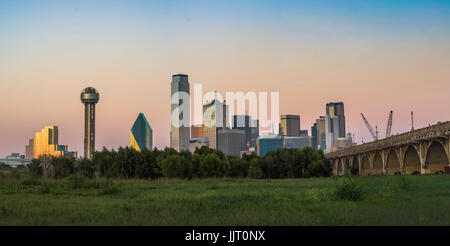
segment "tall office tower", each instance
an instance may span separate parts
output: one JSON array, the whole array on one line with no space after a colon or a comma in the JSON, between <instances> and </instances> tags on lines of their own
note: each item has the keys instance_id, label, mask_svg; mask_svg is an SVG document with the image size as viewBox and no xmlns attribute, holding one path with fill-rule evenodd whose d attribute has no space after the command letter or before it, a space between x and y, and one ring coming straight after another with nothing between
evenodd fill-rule
<instances>
[{"instance_id":1,"label":"tall office tower","mask_svg":"<svg viewBox=\"0 0 450 246\"><path fill-rule=\"evenodd\" d=\"M171 90L171 123L170 142L170 146L178 151L190 149L190 88L188 80L188 75L180 74L172 75Z\"/></svg>"},{"instance_id":2,"label":"tall office tower","mask_svg":"<svg viewBox=\"0 0 450 246\"><path fill-rule=\"evenodd\" d=\"M95 150L95 106L97 102L98 104L99 98L99 94L95 88L91 87L86 87L88 88L83 89L81 93L81 100L85 107L85 123L84 146L84 158L91 159L92 155Z\"/></svg>"},{"instance_id":3,"label":"tall office tower","mask_svg":"<svg viewBox=\"0 0 450 246\"><path fill-rule=\"evenodd\" d=\"M319 149L326 150L326 131L325 122L325 118L324 116L320 116L320 118L316 120L317 128L317 148Z\"/></svg>"},{"instance_id":4,"label":"tall office tower","mask_svg":"<svg viewBox=\"0 0 450 246\"><path fill-rule=\"evenodd\" d=\"M130 136L130 146L135 149L139 151L140 151L145 148L152 150L152 129L143 113L140 113L137 118L131 129Z\"/></svg>"},{"instance_id":5,"label":"tall office tower","mask_svg":"<svg viewBox=\"0 0 450 246\"><path fill-rule=\"evenodd\" d=\"M29 143L30 144L26 145L25 150L25 159L33 159L34 155L34 140L32 137L30 140L29 138Z\"/></svg>"},{"instance_id":6,"label":"tall office tower","mask_svg":"<svg viewBox=\"0 0 450 246\"><path fill-rule=\"evenodd\" d=\"M250 147L256 147L256 140L259 135L259 121L257 120L252 120L250 116L248 115L233 115L233 123L232 128L235 129L239 130L243 130L245 131L246 139L246 144L249 144Z\"/></svg>"},{"instance_id":7,"label":"tall office tower","mask_svg":"<svg viewBox=\"0 0 450 246\"><path fill-rule=\"evenodd\" d=\"M225 129L229 128L229 124L228 120L229 114L229 110L228 106L225 101L223 103L216 99L207 104L203 105L203 111L204 115L203 120L204 121L203 125L204 125L203 129L204 133L203 136L208 139L209 147L213 149L217 149L217 144L218 130Z\"/></svg>"},{"instance_id":8,"label":"tall office tower","mask_svg":"<svg viewBox=\"0 0 450 246\"><path fill-rule=\"evenodd\" d=\"M339 119L339 126L337 127L333 125L331 127L331 131L334 133L338 134L337 137L345 137L346 135L345 123L344 106L343 102L332 102L326 104L326 115L327 115L331 118L338 117Z\"/></svg>"},{"instance_id":9,"label":"tall office tower","mask_svg":"<svg viewBox=\"0 0 450 246\"><path fill-rule=\"evenodd\" d=\"M311 128L312 143L312 147L315 151L317 148L317 137L318 139L317 132L317 121L316 124L315 122Z\"/></svg>"},{"instance_id":10,"label":"tall office tower","mask_svg":"<svg viewBox=\"0 0 450 246\"><path fill-rule=\"evenodd\" d=\"M281 131L283 136L299 136L300 134L300 116L298 115L281 115Z\"/></svg>"},{"instance_id":11,"label":"tall office tower","mask_svg":"<svg viewBox=\"0 0 450 246\"><path fill-rule=\"evenodd\" d=\"M33 143L33 158L38 158L41 156L45 155L54 156L58 157L63 155L63 153L64 152L58 151L58 127L56 126L46 126L39 132L35 132L35 137Z\"/></svg>"},{"instance_id":12,"label":"tall office tower","mask_svg":"<svg viewBox=\"0 0 450 246\"><path fill-rule=\"evenodd\" d=\"M325 120L326 140L326 149L325 153L329 153L331 151L331 147L334 145L335 145L337 138L339 138L338 134L340 133L338 132L333 132L333 128L335 129L339 129L339 117L336 116L331 118L329 115L326 115Z\"/></svg>"}]
</instances>

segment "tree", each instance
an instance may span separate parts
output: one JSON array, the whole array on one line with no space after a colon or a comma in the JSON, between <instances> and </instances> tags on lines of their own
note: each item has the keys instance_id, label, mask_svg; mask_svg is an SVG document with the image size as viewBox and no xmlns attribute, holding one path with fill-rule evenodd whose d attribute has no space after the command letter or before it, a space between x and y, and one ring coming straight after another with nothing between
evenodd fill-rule
<instances>
[{"instance_id":1,"label":"tree","mask_svg":"<svg viewBox=\"0 0 450 246\"><path fill-rule=\"evenodd\" d=\"M181 155L171 155L166 158L162 159L160 165L162 169L162 172L164 177L173 178L191 178L192 176L192 165L190 161L183 156Z\"/></svg>"},{"instance_id":2,"label":"tree","mask_svg":"<svg viewBox=\"0 0 450 246\"><path fill-rule=\"evenodd\" d=\"M263 177L263 173L261 168L262 162L263 161L259 158L254 158L250 160L250 162L248 172L248 176L251 178L261 178Z\"/></svg>"},{"instance_id":3,"label":"tree","mask_svg":"<svg viewBox=\"0 0 450 246\"><path fill-rule=\"evenodd\" d=\"M41 164L41 159L32 159L31 163L27 165L28 170L31 176L37 178L37 177L41 177L43 174L43 170Z\"/></svg>"},{"instance_id":4,"label":"tree","mask_svg":"<svg viewBox=\"0 0 450 246\"><path fill-rule=\"evenodd\" d=\"M215 153L210 153L205 156L200 163L199 170L199 177L224 177L226 172L227 166L226 161L222 159Z\"/></svg>"},{"instance_id":5,"label":"tree","mask_svg":"<svg viewBox=\"0 0 450 246\"><path fill-rule=\"evenodd\" d=\"M75 171L75 158L71 157L52 157L50 162L53 170L53 176L49 176L51 177L56 178L64 178L74 173Z\"/></svg>"},{"instance_id":6,"label":"tree","mask_svg":"<svg viewBox=\"0 0 450 246\"><path fill-rule=\"evenodd\" d=\"M232 177L246 177L248 173L248 168L249 166L247 162L241 158L237 156L230 155L229 157L228 155L228 161L229 167L227 171L227 176Z\"/></svg>"},{"instance_id":7,"label":"tree","mask_svg":"<svg viewBox=\"0 0 450 246\"><path fill-rule=\"evenodd\" d=\"M91 160L87 159L88 158L84 158L78 161L78 172L80 172L84 177L89 178L93 178L95 174L95 167Z\"/></svg>"}]
</instances>

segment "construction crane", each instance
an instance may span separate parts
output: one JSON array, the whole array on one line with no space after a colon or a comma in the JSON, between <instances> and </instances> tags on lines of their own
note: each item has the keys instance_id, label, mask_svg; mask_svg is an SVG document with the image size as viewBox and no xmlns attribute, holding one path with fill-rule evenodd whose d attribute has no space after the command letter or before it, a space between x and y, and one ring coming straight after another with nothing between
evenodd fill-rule
<instances>
[{"instance_id":1,"label":"construction crane","mask_svg":"<svg viewBox=\"0 0 450 246\"><path fill-rule=\"evenodd\" d=\"M387 124L386 135L385 134L386 138L387 138L391 136L392 120L393 115L393 111L391 109L389 116Z\"/></svg>"},{"instance_id":2,"label":"construction crane","mask_svg":"<svg viewBox=\"0 0 450 246\"><path fill-rule=\"evenodd\" d=\"M365 124L368 129L374 140L377 140L378 138L377 134L374 133L373 129L370 124L362 113L361 114L361 115ZM377 132L378 134L378 131Z\"/></svg>"}]
</instances>

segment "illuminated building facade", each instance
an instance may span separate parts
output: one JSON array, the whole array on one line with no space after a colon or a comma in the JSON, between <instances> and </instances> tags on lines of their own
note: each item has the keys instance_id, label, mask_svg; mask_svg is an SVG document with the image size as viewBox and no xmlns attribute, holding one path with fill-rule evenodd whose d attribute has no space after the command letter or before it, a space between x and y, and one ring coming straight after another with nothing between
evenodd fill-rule
<instances>
[{"instance_id":1,"label":"illuminated building facade","mask_svg":"<svg viewBox=\"0 0 450 246\"><path fill-rule=\"evenodd\" d=\"M38 158L41 156L55 156L53 157L71 156L77 159L77 152L68 152L68 145L58 145L58 138L59 132L57 126L46 126L40 131L35 133L34 139L30 139L28 144L25 148L25 159L29 159Z\"/></svg>"},{"instance_id":2,"label":"illuminated building facade","mask_svg":"<svg viewBox=\"0 0 450 246\"><path fill-rule=\"evenodd\" d=\"M140 113L137 118L131 129L130 136L130 146L135 149L139 151L140 151L145 148L149 149L150 151L152 148L152 129L143 113Z\"/></svg>"}]
</instances>

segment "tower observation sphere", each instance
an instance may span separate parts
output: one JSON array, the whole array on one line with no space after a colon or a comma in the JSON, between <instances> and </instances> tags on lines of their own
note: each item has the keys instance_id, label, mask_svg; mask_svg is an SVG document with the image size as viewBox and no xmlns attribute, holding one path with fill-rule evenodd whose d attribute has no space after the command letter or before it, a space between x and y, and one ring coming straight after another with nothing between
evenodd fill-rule
<instances>
[{"instance_id":1,"label":"tower observation sphere","mask_svg":"<svg viewBox=\"0 0 450 246\"><path fill-rule=\"evenodd\" d=\"M99 98L99 94L95 88L91 87L87 87L81 91L81 100L85 107L85 123L84 146L84 158L90 159L92 156L92 154L95 150L95 106L97 102L98 104Z\"/></svg>"}]
</instances>

